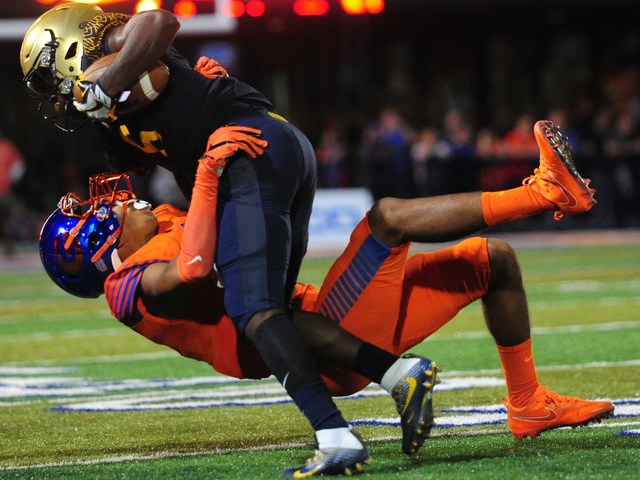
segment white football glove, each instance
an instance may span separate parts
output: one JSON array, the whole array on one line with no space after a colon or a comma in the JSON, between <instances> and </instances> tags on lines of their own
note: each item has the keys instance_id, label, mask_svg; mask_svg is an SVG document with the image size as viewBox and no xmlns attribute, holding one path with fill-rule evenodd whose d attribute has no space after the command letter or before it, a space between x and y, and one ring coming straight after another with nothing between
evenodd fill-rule
<instances>
[{"instance_id":1,"label":"white football glove","mask_svg":"<svg viewBox=\"0 0 640 480\"><path fill-rule=\"evenodd\" d=\"M101 121L111 121L115 119L114 109L118 97L111 97L103 90L98 82L94 83L83 81L77 83L83 92L81 103L74 100L73 104L78 111L83 112L90 118Z\"/></svg>"}]
</instances>

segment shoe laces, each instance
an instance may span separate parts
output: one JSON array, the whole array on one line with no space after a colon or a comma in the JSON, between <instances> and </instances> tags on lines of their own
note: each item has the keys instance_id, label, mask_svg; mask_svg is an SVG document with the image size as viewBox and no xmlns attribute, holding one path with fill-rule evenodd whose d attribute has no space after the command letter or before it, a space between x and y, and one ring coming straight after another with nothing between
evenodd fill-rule
<instances>
[{"instance_id":1,"label":"shoe laces","mask_svg":"<svg viewBox=\"0 0 640 480\"><path fill-rule=\"evenodd\" d=\"M560 404L560 399L558 394L552 391L545 388L543 391L544 392L545 400L544 400L547 405L551 405L556 407Z\"/></svg>"},{"instance_id":2,"label":"shoe laces","mask_svg":"<svg viewBox=\"0 0 640 480\"><path fill-rule=\"evenodd\" d=\"M526 186L531 184L535 182L539 190L543 190L548 193L551 191L552 185L555 185L546 178L543 177L544 171L539 168L534 168L534 174L527 177L522 181L522 185ZM562 211L556 210L554 213L554 219L557 221L562 219L564 215Z\"/></svg>"},{"instance_id":3,"label":"shoe laces","mask_svg":"<svg viewBox=\"0 0 640 480\"><path fill-rule=\"evenodd\" d=\"M551 185L555 185L555 183L551 182L546 172L548 168L541 164L540 167L535 168L533 174L525 178L522 182L523 185L528 185L534 182L540 187L545 189L547 191L551 190Z\"/></svg>"},{"instance_id":4,"label":"shoe laces","mask_svg":"<svg viewBox=\"0 0 640 480\"><path fill-rule=\"evenodd\" d=\"M580 400L576 397L561 395L551 390L544 388L544 392L545 399L544 401L547 405L551 405L557 408L561 408L564 403L564 407L572 407L576 402Z\"/></svg>"}]
</instances>

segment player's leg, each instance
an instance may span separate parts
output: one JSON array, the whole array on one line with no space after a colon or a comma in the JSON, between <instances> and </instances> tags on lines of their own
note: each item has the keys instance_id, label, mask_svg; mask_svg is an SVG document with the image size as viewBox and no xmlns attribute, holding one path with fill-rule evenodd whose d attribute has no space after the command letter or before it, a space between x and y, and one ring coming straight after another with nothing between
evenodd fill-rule
<instances>
[{"instance_id":1,"label":"player's leg","mask_svg":"<svg viewBox=\"0 0 640 480\"><path fill-rule=\"evenodd\" d=\"M452 246L430 252L414 254L406 262L401 308L394 340L395 353L402 353L420 343L454 318L465 307L484 296L488 292L491 270L486 238L472 237Z\"/></svg>"},{"instance_id":2,"label":"player's leg","mask_svg":"<svg viewBox=\"0 0 640 480\"><path fill-rule=\"evenodd\" d=\"M504 401L508 411L509 426L515 437L522 438L527 435L535 437L542 431L563 426L578 426L607 417L613 413L613 406L608 402L595 402L559 395L541 386L538 379L532 352L527 301L520 270L514 251L506 242L494 239L471 238L451 247L429 253L415 255L407 261L401 315L399 322L398 352L405 351L419 343L456 316L461 309L478 299L482 299L486 324L496 342L506 381L508 396ZM547 407L553 408L553 418L549 418Z\"/></svg>"},{"instance_id":3,"label":"player's leg","mask_svg":"<svg viewBox=\"0 0 640 480\"><path fill-rule=\"evenodd\" d=\"M560 395L546 388L539 383L533 357L526 295L522 282L521 273L515 253L506 242L492 239L489 243L489 255L491 259L491 275L489 291L482 299L486 323L496 342L507 386L508 396L503 401L508 411L508 421L511 432L518 439L528 436L535 438L538 434L546 430L567 426L579 426L608 417L613 414L614 406L609 402L591 401Z\"/></svg>"},{"instance_id":4,"label":"player's leg","mask_svg":"<svg viewBox=\"0 0 640 480\"><path fill-rule=\"evenodd\" d=\"M306 206L297 204L302 192L313 192L315 174L308 160L313 151L294 130L266 116L257 118L242 119L241 123L259 128L270 144L264 155L254 161L245 157L237 158L227 166L220 182L218 207L219 239L216 259L218 270L225 286L225 306L236 327L252 341L264 361L315 430L321 455L296 471L305 476L361 470L369 460L369 450L352 431L335 404L319 374L313 353L292 323L289 302L300 260L291 256L301 254L298 242L304 242L304 225L293 224L294 220L308 221L308 213L294 214ZM299 155L305 146L306 155Z\"/></svg>"},{"instance_id":5,"label":"player's leg","mask_svg":"<svg viewBox=\"0 0 640 480\"><path fill-rule=\"evenodd\" d=\"M389 198L380 200L372 210L369 219L372 231L382 241L391 247L410 241L431 243L456 240L490 226L513 221L546 211L556 211L556 218L561 218L563 213L574 214L588 211L595 203L593 196L595 191L589 187L589 181L582 178L577 171L571 157L570 146L565 136L550 121L538 121L533 128L540 149L540 164L532 176L525 179L522 186L498 192L474 192L405 200Z\"/></svg>"},{"instance_id":6,"label":"player's leg","mask_svg":"<svg viewBox=\"0 0 640 480\"><path fill-rule=\"evenodd\" d=\"M347 395L358 391L371 382L381 384L395 399L403 426L403 451L408 454L416 453L429 434L432 424L431 392L437 380L437 365L425 357L401 358L390 352L398 315L404 264L409 245L393 248L387 247L372 236L365 217L356 228L346 249L334 263L325 279L314 309L320 311L324 316L301 312L294 313L294 322L322 362L321 372L333 395ZM407 385L414 383L418 388L408 389Z\"/></svg>"}]
</instances>

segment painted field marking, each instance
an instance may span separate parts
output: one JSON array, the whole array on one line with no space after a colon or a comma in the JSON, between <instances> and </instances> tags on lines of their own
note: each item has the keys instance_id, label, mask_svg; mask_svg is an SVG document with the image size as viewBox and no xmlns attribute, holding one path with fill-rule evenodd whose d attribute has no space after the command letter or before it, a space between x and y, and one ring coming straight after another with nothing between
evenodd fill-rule
<instances>
[{"instance_id":1,"label":"painted field marking","mask_svg":"<svg viewBox=\"0 0 640 480\"><path fill-rule=\"evenodd\" d=\"M250 447L244 447L222 448L209 451L186 452L168 451L155 452L151 454L137 454L120 455L90 459L73 461L50 462L30 465L24 465L0 467L0 471L18 471L32 469L43 469L70 466L79 466L122 463L133 461L148 461L171 458L182 458L216 456L244 452L266 451L308 447L309 443L295 443L291 442ZM459 432L455 435L462 437L471 437L493 435L508 435L507 431L492 429L475 429L473 430ZM399 440L402 435L385 435L372 436L367 438L367 443L394 441ZM639 426L640 422L632 422L590 425L584 428L633 426ZM620 431L620 436L640 436L640 429L631 429ZM431 437L435 438L451 434L445 432L432 431Z\"/></svg>"}]
</instances>

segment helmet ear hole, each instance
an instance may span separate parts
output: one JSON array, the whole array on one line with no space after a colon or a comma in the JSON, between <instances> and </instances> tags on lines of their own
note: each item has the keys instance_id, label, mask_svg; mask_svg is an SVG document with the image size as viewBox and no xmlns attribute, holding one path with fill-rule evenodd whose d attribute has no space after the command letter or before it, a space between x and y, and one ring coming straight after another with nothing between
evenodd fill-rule
<instances>
[{"instance_id":1,"label":"helmet ear hole","mask_svg":"<svg viewBox=\"0 0 640 480\"><path fill-rule=\"evenodd\" d=\"M67 60L76 56L77 55L78 47L78 42L73 42L69 47L67 51L65 56L65 60Z\"/></svg>"},{"instance_id":2,"label":"helmet ear hole","mask_svg":"<svg viewBox=\"0 0 640 480\"><path fill-rule=\"evenodd\" d=\"M101 238L100 234L94 231L88 237L88 243L87 241L89 251L93 251L98 245L99 242Z\"/></svg>"}]
</instances>

